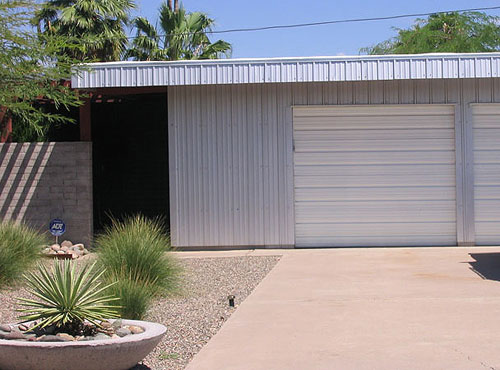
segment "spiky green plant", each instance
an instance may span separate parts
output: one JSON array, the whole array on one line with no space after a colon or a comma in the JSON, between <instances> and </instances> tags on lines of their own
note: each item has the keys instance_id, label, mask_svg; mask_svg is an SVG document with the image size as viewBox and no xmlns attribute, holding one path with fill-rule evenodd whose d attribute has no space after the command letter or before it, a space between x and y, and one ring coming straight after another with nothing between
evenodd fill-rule
<instances>
[{"instance_id":1,"label":"spiky green plant","mask_svg":"<svg viewBox=\"0 0 500 370\"><path fill-rule=\"evenodd\" d=\"M47 242L46 237L24 224L6 221L0 223L0 287L11 283L15 281L40 258L41 248Z\"/></svg>"},{"instance_id":2,"label":"spiky green plant","mask_svg":"<svg viewBox=\"0 0 500 370\"><path fill-rule=\"evenodd\" d=\"M75 264L69 260L55 262L51 272L42 264L38 265L37 273L28 272L25 276L30 291L38 300L22 298L18 298L20 305L27 308L17 310L23 314L19 317L23 322L32 321L38 322L33 328L42 328L53 325L57 327L74 327L87 321L99 327L101 320L118 317L118 311L119 307L111 304L118 299L105 293L112 284L104 285L99 281L105 270L95 270L95 263L91 265L86 265L77 270Z\"/></svg>"}]
</instances>

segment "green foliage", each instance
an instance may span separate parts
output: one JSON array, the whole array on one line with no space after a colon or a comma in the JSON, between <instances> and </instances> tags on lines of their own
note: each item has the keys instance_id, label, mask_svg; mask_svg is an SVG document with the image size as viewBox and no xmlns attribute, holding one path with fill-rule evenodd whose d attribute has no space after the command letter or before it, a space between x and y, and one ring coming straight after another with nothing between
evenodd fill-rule
<instances>
[{"instance_id":1,"label":"green foliage","mask_svg":"<svg viewBox=\"0 0 500 370\"><path fill-rule=\"evenodd\" d=\"M131 278L124 274L116 275L108 276L108 281L117 282L108 289L108 293L111 295L119 298L117 302L121 308L119 312L120 317L128 319L140 320L144 317L154 295L154 290L148 284L136 279Z\"/></svg>"},{"instance_id":2,"label":"green foliage","mask_svg":"<svg viewBox=\"0 0 500 370\"><path fill-rule=\"evenodd\" d=\"M463 13L451 12L434 14L425 19L418 19L410 29L396 29L399 35L374 46L361 49L361 52L371 54L409 54L439 52L492 52L500 50L500 35L499 18L479 12L469 12Z\"/></svg>"},{"instance_id":3,"label":"green foliage","mask_svg":"<svg viewBox=\"0 0 500 370\"><path fill-rule=\"evenodd\" d=\"M123 314L138 318L144 313L153 295L173 292L178 286L180 269L174 257L167 252L172 250L169 237L165 232L159 220L151 220L139 215L126 218L122 223L116 220L102 234L97 236L95 243L99 264L106 267L107 271L105 277L107 282L118 281L117 286L112 288L120 298Z\"/></svg>"},{"instance_id":4,"label":"green foliage","mask_svg":"<svg viewBox=\"0 0 500 370\"><path fill-rule=\"evenodd\" d=\"M159 10L160 29L154 26L145 18L139 17L133 21L137 32L131 48L127 51L126 56L136 60L168 60L191 59L215 59L230 53L231 46L228 42L221 40L212 43L206 33L212 29L214 21L205 14L200 12L187 13L183 7L173 10L170 4L163 3Z\"/></svg>"},{"instance_id":5,"label":"green foliage","mask_svg":"<svg viewBox=\"0 0 500 370\"><path fill-rule=\"evenodd\" d=\"M41 248L46 242L46 238L42 235L31 228L23 224L18 224L11 222L2 222L0 225L0 287L11 283L15 281L40 258Z\"/></svg>"},{"instance_id":6,"label":"green foliage","mask_svg":"<svg viewBox=\"0 0 500 370\"><path fill-rule=\"evenodd\" d=\"M94 270L95 264L83 266L81 269L77 270L75 265L71 260L55 261L50 273L44 265L38 265L38 273L29 273L25 275L28 286L31 292L38 300L19 298L20 305L28 308L17 310L23 314L19 318L24 321L40 320L35 327L42 328L53 325L57 327L74 327L87 321L95 325L99 325L100 321L110 318L117 318L117 306L111 304L117 299L104 293L111 286L103 286L99 280L103 274L104 270L98 271Z\"/></svg>"},{"instance_id":7,"label":"green foliage","mask_svg":"<svg viewBox=\"0 0 500 370\"><path fill-rule=\"evenodd\" d=\"M38 12L34 21L38 26L39 31L44 35L58 35L79 41L80 49L64 49L63 54L82 61L86 59L97 61L118 61L125 50L128 41L125 29L129 22L129 12L136 7L134 0L48 0Z\"/></svg>"},{"instance_id":8,"label":"green foliage","mask_svg":"<svg viewBox=\"0 0 500 370\"><path fill-rule=\"evenodd\" d=\"M58 109L67 109L81 105L76 92L71 90L68 85L61 82L70 79L72 71L72 66L78 62L69 56L62 54L62 50L71 50L78 49L79 45L66 38L55 35L38 34L32 30L31 23L38 5L32 0L19 1L0 0L0 108L5 111L23 125L21 131L30 135L43 138L46 127L55 123L66 123L71 120L64 114L47 112L34 103L42 99L53 102Z\"/></svg>"}]
</instances>

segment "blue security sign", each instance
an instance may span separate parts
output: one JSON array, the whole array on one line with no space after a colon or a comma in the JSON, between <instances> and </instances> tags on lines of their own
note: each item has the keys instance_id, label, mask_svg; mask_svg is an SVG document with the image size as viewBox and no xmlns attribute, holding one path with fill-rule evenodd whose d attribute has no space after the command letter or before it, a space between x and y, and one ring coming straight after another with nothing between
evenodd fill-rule
<instances>
[{"instance_id":1,"label":"blue security sign","mask_svg":"<svg viewBox=\"0 0 500 370\"><path fill-rule=\"evenodd\" d=\"M60 219L54 219L50 222L49 226L49 230L52 235L56 236L60 236L64 234L66 230L66 226L64 222Z\"/></svg>"}]
</instances>

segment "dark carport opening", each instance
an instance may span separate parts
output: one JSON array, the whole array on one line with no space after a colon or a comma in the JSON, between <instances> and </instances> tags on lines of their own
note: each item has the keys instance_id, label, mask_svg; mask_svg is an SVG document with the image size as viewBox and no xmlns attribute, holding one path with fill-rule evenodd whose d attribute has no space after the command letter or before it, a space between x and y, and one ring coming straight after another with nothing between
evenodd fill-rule
<instances>
[{"instance_id":1,"label":"dark carport opening","mask_svg":"<svg viewBox=\"0 0 500 370\"><path fill-rule=\"evenodd\" d=\"M111 223L112 218L120 220L127 216L141 214L152 218L161 217L167 229L169 229L169 180L167 102L166 92L144 93L140 94L124 93L118 89L112 93L93 93L91 101L91 127L93 147L93 184L94 232L98 233Z\"/></svg>"}]
</instances>

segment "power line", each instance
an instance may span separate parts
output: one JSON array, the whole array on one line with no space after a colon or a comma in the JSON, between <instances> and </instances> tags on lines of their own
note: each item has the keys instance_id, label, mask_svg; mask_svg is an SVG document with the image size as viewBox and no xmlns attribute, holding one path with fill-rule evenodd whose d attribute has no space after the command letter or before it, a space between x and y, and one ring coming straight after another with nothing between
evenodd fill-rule
<instances>
[{"instance_id":1,"label":"power line","mask_svg":"<svg viewBox=\"0 0 500 370\"><path fill-rule=\"evenodd\" d=\"M465 9L442 11L422 13L404 14L391 16L364 18L358 18L326 21L303 23L280 25L274 25L258 27L241 28L213 31L205 31L204 34L221 34L225 33L248 32L262 31L266 30L283 29L307 27L333 24L350 23L387 20L414 17L428 16L436 14L457 13L476 11L480 11L500 9L500 6L494 6L490 7L472 8ZM184 33L162 34L158 35L158 37L180 36L187 36L197 34L197 32L186 32ZM137 38L137 36L129 37L129 39Z\"/></svg>"}]
</instances>

